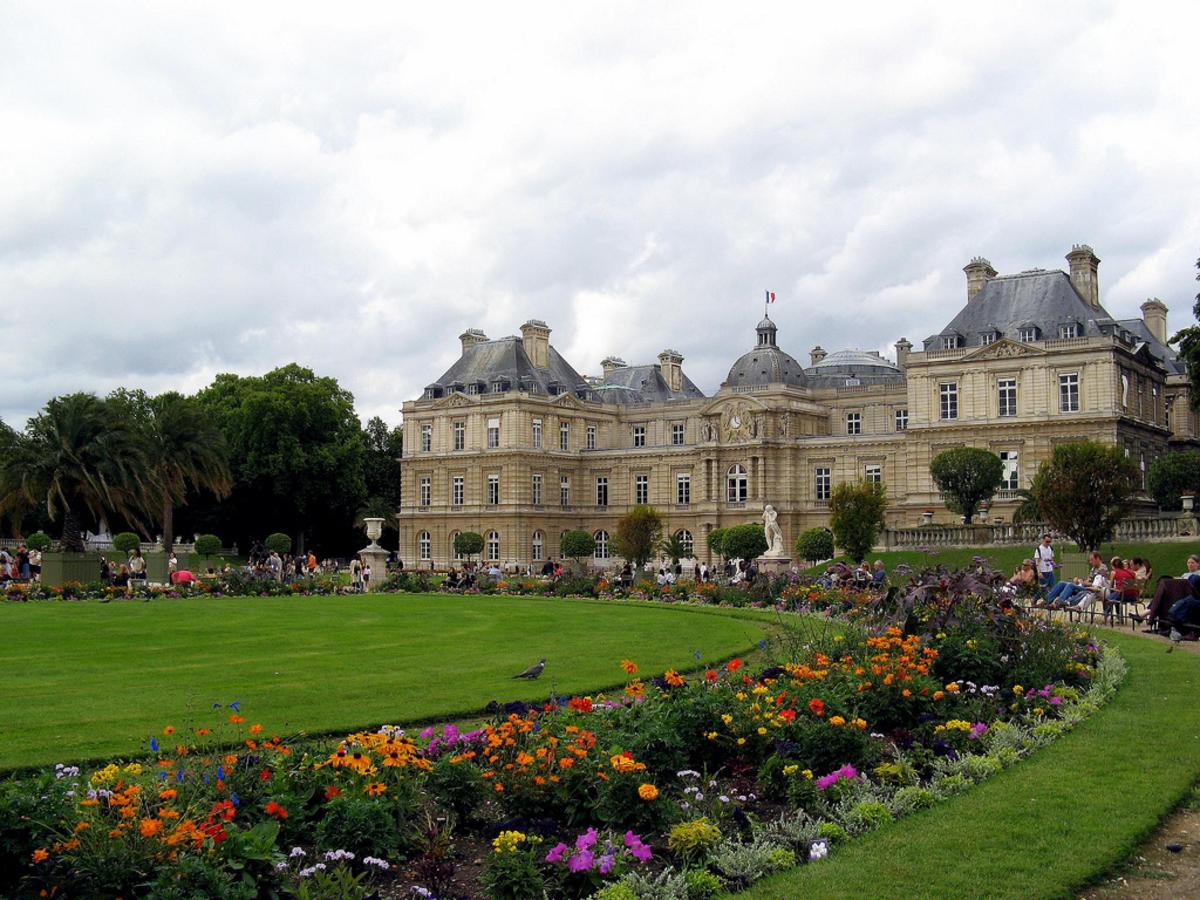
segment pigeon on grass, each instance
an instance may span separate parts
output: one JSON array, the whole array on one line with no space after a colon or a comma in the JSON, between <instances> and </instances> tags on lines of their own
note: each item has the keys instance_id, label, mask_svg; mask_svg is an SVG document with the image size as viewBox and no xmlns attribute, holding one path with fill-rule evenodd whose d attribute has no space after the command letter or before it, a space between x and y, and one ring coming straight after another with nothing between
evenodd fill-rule
<instances>
[{"instance_id":1,"label":"pigeon on grass","mask_svg":"<svg viewBox=\"0 0 1200 900\"><path fill-rule=\"evenodd\" d=\"M540 677L545 668L546 658L542 657L538 662L519 674L514 676L514 679L518 678L522 678L530 680L535 680Z\"/></svg>"},{"instance_id":2,"label":"pigeon on grass","mask_svg":"<svg viewBox=\"0 0 1200 900\"><path fill-rule=\"evenodd\" d=\"M1167 653L1171 653L1179 644L1182 639L1182 634L1174 627L1172 627L1169 636L1170 641L1172 642L1171 646L1167 649Z\"/></svg>"}]
</instances>

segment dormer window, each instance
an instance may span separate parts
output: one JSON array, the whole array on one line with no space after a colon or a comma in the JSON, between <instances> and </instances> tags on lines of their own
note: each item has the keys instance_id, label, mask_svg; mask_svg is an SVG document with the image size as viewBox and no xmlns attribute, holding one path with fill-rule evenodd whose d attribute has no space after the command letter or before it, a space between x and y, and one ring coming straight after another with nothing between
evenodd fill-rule
<instances>
[{"instance_id":1,"label":"dormer window","mask_svg":"<svg viewBox=\"0 0 1200 900\"><path fill-rule=\"evenodd\" d=\"M986 346L996 341L998 336L995 331L990 331L988 332L984 332L980 334L979 342L980 346Z\"/></svg>"},{"instance_id":2,"label":"dormer window","mask_svg":"<svg viewBox=\"0 0 1200 900\"><path fill-rule=\"evenodd\" d=\"M492 382L491 389L492 393L504 393L509 389L510 383L505 379L497 379Z\"/></svg>"},{"instance_id":3,"label":"dormer window","mask_svg":"<svg viewBox=\"0 0 1200 900\"><path fill-rule=\"evenodd\" d=\"M940 341L940 345L942 350L955 349L959 347L959 335L942 335Z\"/></svg>"},{"instance_id":4,"label":"dormer window","mask_svg":"<svg viewBox=\"0 0 1200 900\"><path fill-rule=\"evenodd\" d=\"M1023 342L1033 342L1039 340L1039 329L1035 326L1022 326L1019 331L1019 339Z\"/></svg>"},{"instance_id":5,"label":"dormer window","mask_svg":"<svg viewBox=\"0 0 1200 900\"><path fill-rule=\"evenodd\" d=\"M1059 325L1058 333L1059 339L1073 339L1079 337L1080 330L1078 323L1071 322Z\"/></svg>"},{"instance_id":6,"label":"dormer window","mask_svg":"<svg viewBox=\"0 0 1200 900\"><path fill-rule=\"evenodd\" d=\"M547 386L548 393L552 396L557 396L560 392L560 387L559 383L555 381L550 381Z\"/></svg>"}]
</instances>

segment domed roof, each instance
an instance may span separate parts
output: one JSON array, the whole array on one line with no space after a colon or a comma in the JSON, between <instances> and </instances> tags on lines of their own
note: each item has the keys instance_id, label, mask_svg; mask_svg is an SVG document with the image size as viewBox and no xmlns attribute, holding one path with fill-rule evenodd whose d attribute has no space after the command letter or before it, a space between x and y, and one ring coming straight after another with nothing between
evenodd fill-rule
<instances>
[{"instance_id":1,"label":"domed roof","mask_svg":"<svg viewBox=\"0 0 1200 900\"><path fill-rule=\"evenodd\" d=\"M829 354L810 368L820 374L839 374L844 366L847 374L852 371L867 374L899 374L900 370L895 364L876 353L852 349L843 349Z\"/></svg>"},{"instance_id":2,"label":"domed roof","mask_svg":"<svg viewBox=\"0 0 1200 900\"><path fill-rule=\"evenodd\" d=\"M796 386L806 386L807 382L803 367L797 360L776 345L777 326L766 316L756 327L757 337L756 347L739 358L730 369L723 386L736 387L775 384L786 384Z\"/></svg>"}]
</instances>

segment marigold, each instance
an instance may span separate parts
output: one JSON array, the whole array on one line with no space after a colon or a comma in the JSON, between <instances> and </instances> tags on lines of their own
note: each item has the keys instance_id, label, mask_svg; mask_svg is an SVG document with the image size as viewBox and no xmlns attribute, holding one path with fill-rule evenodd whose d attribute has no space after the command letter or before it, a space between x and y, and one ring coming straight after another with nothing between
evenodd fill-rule
<instances>
[{"instance_id":1,"label":"marigold","mask_svg":"<svg viewBox=\"0 0 1200 900\"><path fill-rule=\"evenodd\" d=\"M815 697L814 699L810 700L808 706L811 712L818 717L824 716L825 705L823 701Z\"/></svg>"},{"instance_id":2,"label":"marigold","mask_svg":"<svg viewBox=\"0 0 1200 900\"><path fill-rule=\"evenodd\" d=\"M719 677L719 673L715 670L710 669L705 671L705 678L707 682L711 684L716 682Z\"/></svg>"},{"instance_id":3,"label":"marigold","mask_svg":"<svg viewBox=\"0 0 1200 900\"><path fill-rule=\"evenodd\" d=\"M843 717L839 715L835 715L829 719L829 723L831 726L840 727L844 725L846 721Z\"/></svg>"},{"instance_id":4,"label":"marigold","mask_svg":"<svg viewBox=\"0 0 1200 900\"><path fill-rule=\"evenodd\" d=\"M641 799L645 801L653 801L659 796L659 792L656 786L648 783L644 783L638 787L638 794Z\"/></svg>"},{"instance_id":5,"label":"marigold","mask_svg":"<svg viewBox=\"0 0 1200 900\"><path fill-rule=\"evenodd\" d=\"M49 852L43 848L36 848L32 854L32 861L36 864L44 861L49 858Z\"/></svg>"},{"instance_id":6,"label":"marigold","mask_svg":"<svg viewBox=\"0 0 1200 900\"><path fill-rule=\"evenodd\" d=\"M148 838L152 837L159 833L163 827L163 823L161 819L147 818L143 818L140 823L139 827L139 831L142 836Z\"/></svg>"},{"instance_id":7,"label":"marigold","mask_svg":"<svg viewBox=\"0 0 1200 900\"><path fill-rule=\"evenodd\" d=\"M740 659L736 657L727 664L727 669L732 672L737 670L742 667L743 663Z\"/></svg>"}]
</instances>

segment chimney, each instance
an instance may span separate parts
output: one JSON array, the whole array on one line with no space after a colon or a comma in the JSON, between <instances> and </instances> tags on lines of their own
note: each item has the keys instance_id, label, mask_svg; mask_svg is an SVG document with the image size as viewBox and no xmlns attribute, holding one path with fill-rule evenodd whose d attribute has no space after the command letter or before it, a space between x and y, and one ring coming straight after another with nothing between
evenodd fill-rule
<instances>
[{"instance_id":1,"label":"chimney","mask_svg":"<svg viewBox=\"0 0 1200 900\"><path fill-rule=\"evenodd\" d=\"M482 330L472 328L465 331L460 335L460 339L462 346L462 350L464 355L469 348L478 343L485 342L489 339Z\"/></svg>"},{"instance_id":2,"label":"chimney","mask_svg":"<svg viewBox=\"0 0 1200 900\"><path fill-rule=\"evenodd\" d=\"M989 261L982 257L974 257L963 270L967 276L967 298L969 303L981 291L986 284L998 274Z\"/></svg>"},{"instance_id":3,"label":"chimney","mask_svg":"<svg viewBox=\"0 0 1200 900\"><path fill-rule=\"evenodd\" d=\"M549 336L552 330L541 320L531 319L521 326L522 341L525 352L533 366L540 369L548 369L549 361Z\"/></svg>"},{"instance_id":4,"label":"chimney","mask_svg":"<svg viewBox=\"0 0 1200 900\"><path fill-rule=\"evenodd\" d=\"M669 389L673 392L680 392L682 388L682 367L683 357L677 350L666 349L658 355L659 365L659 370Z\"/></svg>"},{"instance_id":5,"label":"chimney","mask_svg":"<svg viewBox=\"0 0 1200 900\"><path fill-rule=\"evenodd\" d=\"M903 371L906 367L907 359L912 350L913 344L903 337L894 344L896 352L896 365Z\"/></svg>"},{"instance_id":6,"label":"chimney","mask_svg":"<svg viewBox=\"0 0 1200 900\"><path fill-rule=\"evenodd\" d=\"M1150 298L1139 307L1143 313L1143 318L1147 328L1154 337L1162 344L1166 345L1168 336L1167 323L1168 307L1157 298Z\"/></svg>"},{"instance_id":7,"label":"chimney","mask_svg":"<svg viewBox=\"0 0 1200 900\"><path fill-rule=\"evenodd\" d=\"M819 345L816 345L810 352L810 366L815 366L824 359L827 355L826 351Z\"/></svg>"},{"instance_id":8,"label":"chimney","mask_svg":"<svg viewBox=\"0 0 1200 900\"><path fill-rule=\"evenodd\" d=\"M604 379L607 379L612 372L617 369L626 367L627 363L621 358L614 356L608 356L601 361L601 365Z\"/></svg>"},{"instance_id":9,"label":"chimney","mask_svg":"<svg viewBox=\"0 0 1200 900\"><path fill-rule=\"evenodd\" d=\"M1100 309L1099 297L1098 268L1100 260L1088 244L1074 245L1072 251L1066 255L1070 268L1070 279L1076 290L1088 305L1095 309Z\"/></svg>"}]
</instances>

